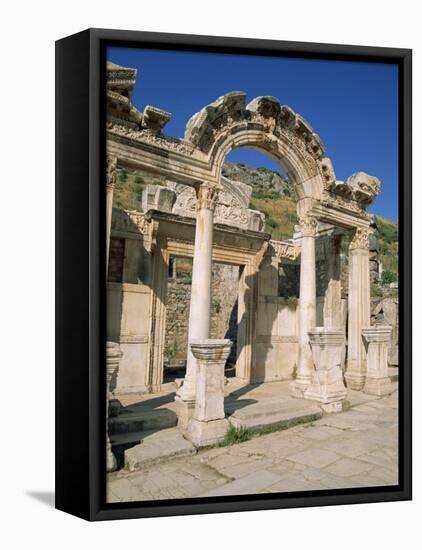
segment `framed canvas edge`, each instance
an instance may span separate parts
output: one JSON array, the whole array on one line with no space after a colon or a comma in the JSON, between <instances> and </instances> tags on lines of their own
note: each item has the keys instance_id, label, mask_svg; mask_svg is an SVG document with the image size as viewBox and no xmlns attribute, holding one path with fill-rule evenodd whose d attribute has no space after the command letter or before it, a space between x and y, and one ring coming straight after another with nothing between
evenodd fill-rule
<instances>
[{"instance_id":1,"label":"framed canvas edge","mask_svg":"<svg viewBox=\"0 0 422 550\"><path fill-rule=\"evenodd\" d=\"M408 500L412 498L411 415L411 245L411 104L412 52L408 49L370 47L234 38L98 29L89 29L84 33L89 33L89 98L87 107L89 118L89 159L85 167L89 183L89 263L86 267L89 274L89 370L86 374L89 391L89 440L85 442L88 453L89 473L88 490L89 510L76 515L92 520L103 520L241 511ZM124 503L117 505L105 504L105 432L104 428L105 404L101 396L106 392L102 366L105 362L105 335L104 302L100 289L105 288L105 273L101 269L105 256L105 248L102 237L105 225L103 202L104 198L102 168L105 164L105 140L102 123L103 98L101 80L102 47L114 41L144 45L148 43L150 47L187 48L193 50L197 48L217 48L222 51L233 49L255 51L267 56L270 50L278 54L301 55L338 59L346 57L350 60L363 59L374 61L397 63L400 68L400 141L399 164L400 282L400 356L406 369L399 386L401 404L400 417L401 430L400 479L399 488L384 487L380 490L371 488L347 490L271 495L187 499L180 501L159 501L152 503Z\"/></svg>"}]
</instances>

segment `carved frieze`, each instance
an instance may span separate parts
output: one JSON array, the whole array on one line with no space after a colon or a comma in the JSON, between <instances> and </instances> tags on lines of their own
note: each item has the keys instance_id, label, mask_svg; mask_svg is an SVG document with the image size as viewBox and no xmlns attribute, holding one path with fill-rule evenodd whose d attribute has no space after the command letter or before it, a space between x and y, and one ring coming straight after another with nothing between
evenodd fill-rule
<instances>
[{"instance_id":1,"label":"carved frieze","mask_svg":"<svg viewBox=\"0 0 422 550\"><path fill-rule=\"evenodd\" d=\"M274 257L279 261L284 258L294 261L298 257L300 253L300 248L296 246L291 242L287 241L282 241L270 240L268 249L267 250L267 255Z\"/></svg>"},{"instance_id":2,"label":"carved frieze","mask_svg":"<svg viewBox=\"0 0 422 550\"><path fill-rule=\"evenodd\" d=\"M245 107L245 94L241 92L232 92L219 98L214 102L204 108L190 119L186 127L185 140L191 142L204 153L208 153L221 136L229 135L236 130L257 130L263 132L262 143L268 150L280 148L279 140L287 141L297 152L301 156L311 175L317 175L319 171L318 163L323 156L325 149L318 135L314 133L309 123L289 107L280 105L279 99L269 96L261 96L256 98Z\"/></svg>"},{"instance_id":3,"label":"carved frieze","mask_svg":"<svg viewBox=\"0 0 422 550\"><path fill-rule=\"evenodd\" d=\"M138 130L117 124L115 122L109 121L107 124L107 130L109 134L118 137L126 138L137 143L145 143L160 147L164 149L178 152L188 156L192 155L195 150L195 146L184 140L169 137L151 130L147 128Z\"/></svg>"},{"instance_id":4,"label":"carved frieze","mask_svg":"<svg viewBox=\"0 0 422 550\"><path fill-rule=\"evenodd\" d=\"M133 233L147 235L150 233L150 222L146 219L145 214L137 211L121 210L123 209L114 208L112 218L112 230L116 231Z\"/></svg>"},{"instance_id":5,"label":"carved frieze","mask_svg":"<svg viewBox=\"0 0 422 550\"><path fill-rule=\"evenodd\" d=\"M259 213L248 208L251 194L251 187L240 182L234 182L224 177L221 179L222 189L217 191L216 201L214 213L214 222L257 231L263 231L265 224L265 218L262 213ZM194 188L189 186L168 181L166 185L176 193L176 199L172 211L177 214L190 217L196 217L197 197Z\"/></svg>"}]
</instances>

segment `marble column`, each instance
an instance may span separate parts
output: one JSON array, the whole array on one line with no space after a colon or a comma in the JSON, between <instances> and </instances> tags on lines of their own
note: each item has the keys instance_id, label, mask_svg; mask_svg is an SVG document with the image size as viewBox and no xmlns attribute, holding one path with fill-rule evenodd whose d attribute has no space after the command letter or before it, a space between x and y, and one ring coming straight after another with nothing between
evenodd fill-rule
<instances>
[{"instance_id":1,"label":"marble column","mask_svg":"<svg viewBox=\"0 0 422 550\"><path fill-rule=\"evenodd\" d=\"M196 446L201 447L212 445L217 443L223 439L229 427L228 421L225 417L224 404L224 367L232 345L232 341L225 339L205 339L191 342L190 347L192 353L198 364L198 369L196 377L196 397L194 413L188 424L186 435Z\"/></svg>"},{"instance_id":2,"label":"marble column","mask_svg":"<svg viewBox=\"0 0 422 550\"><path fill-rule=\"evenodd\" d=\"M391 381L388 375L388 351L391 339L392 327L388 325L381 326L377 325L362 330L363 337L366 344L367 354L367 374L364 388L364 392L370 394L380 396L387 395L392 392L392 386Z\"/></svg>"},{"instance_id":3,"label":"marble column","mask_svg":"<svg viewBox=\"0 0 422 550\"><path fill-rule=\"evenodd\" d=\"M348 387L355 390L362 390L365 384L366 372L366 353L362 337L362 329L370 325L370 282L369 259L369 230L365 228L357 228L349 247L349 279L348 302L348 337L347 364L345 376Z\"/></svg>"},{"instance_id":4,"label":"marble column","mask_svg":"<svg viewBox=\"0 0 422 550\"><path fill-rule=\"evenodd\" d=\"M108 341L106 344L106 460L107 472L114 471L117 467L116 459L111 449L111 444L108 432L109 404L110 392L110 383L113 376L119 366L120 360L123 354L118 343Z\"/></svg>"},{"instance_id":5,"label":"marble column","mask_svg":"<svg viewBox=\"0 0 422 550\"><path fill-rule=\"evenodd\" d=\"M298 336L299 346L298 359L296 377L291 386L292 395L296 397L303 397L304 392L310 383L314 372L314 366L308 333L316 324L316 277L315 254L315 241L317 222L314 218L307 216L299 219L299 223L301 228L301 253L300 276L299 317L299 332Z\"/></svg>"},{"instance_id":6,"label":"marble column","mask_svg":"<svg viewBox=\"0 0 422 550\"><path fill-rule=\"evenodd\" d=\"M326 250L328 284L325 292L323 318L324 316L324 327L328 329L338 329L342 328L342 315L341 292L341 261L340 257L341 235L331 234L328 238Z\"/></svg>"},{"instance_id":7,"label":"marble column","mask_svg":"<svg viewBox=\"0 0 422 550\"><path fill-rule=\"evenodd\" d=\"M204 183L197 190L197 204L196 223L192 277L190 308L189 314L188 343L199 340L208 339L210 335L211 311L211 288L212 266L213 226L213 216L218 192L213 186ZM176 396L178 400L190 405L191 412L193 412L193 405L195 401L197 366L197 360L194 356L189 345L188 347L186 373L184 381ZM183 420L180 426L183 427ZM179 415L179 423L181 418Z\"/></svg>"},{"instance_id":8,"label":"marble column","mask_svg":"<svg viewBox=\"0 0 422 550\"><path fill-rule=\"evenodd\" d=\"M107 157L106 189L106 278L108 275L108 270L109 250L110 246L111 226L113 205L113 201L114 189L117 178L116 172L117 162L117 157Z\"/></svg>"}]
</instances>

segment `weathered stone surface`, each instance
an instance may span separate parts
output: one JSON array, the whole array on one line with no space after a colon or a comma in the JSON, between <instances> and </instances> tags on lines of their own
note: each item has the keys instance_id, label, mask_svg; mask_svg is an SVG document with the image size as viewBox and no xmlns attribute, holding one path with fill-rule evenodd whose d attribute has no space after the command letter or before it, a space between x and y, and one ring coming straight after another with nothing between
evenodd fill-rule
<instances>
[{"instance_id":1,"label":"weathered stone surface","mask_svg":"<svg viewBox=\"0 0 422 550\"><path fill-rule=\"evenodd\" d=\"M118 416L111 419L109 423L111 433L118 434L139 431L145 431L169 428L177 425L177 417L174 411L166 408L161 408L153 410L146 408L146 410L139 410L139 407L132 411L126 409Z\"/></svg>"},{"instance_id":2,"label":"weathered stone surface","mask_svg":"<svg viewBox=\"0 0 422 550\"><path fill-rule=\"evenodd\" d=\"M322 415L321 409L317 406L311 404L304 400L292 399L287 401L275 401L252 404L239 408L233 412L229 418L230 424L237 428L258 429L264 427L274 426L281 427L289 427L298 423L311 421L320 418ZM237 406L235 402L228 405L225 410L229 411Z\"/></svg>"},{"instance_id":3,"label":"weathered stone surface","mask_svg":"<svg viewBox=\"0 0 422 550\"><path fill-rule=\"evenodd\" d=\"M393 391L391 381L388 375L388 349L391 339L392 327L380 325L362 329L362 333L367 347L367 375L364 390L367 393L380 396L389 394Z\"/></svg>"},{"instance_id":4,"label":"weathered stone surface","mask_svg":"<svg viewBox=\"0 0 422 550\"><path fill-rule=\"evenodd\" d=\"M325 405L330 405L330 409L325 408L326 412L340 412L342 409L341 402L347 397L347 391L343 382L343 375L341 369L341 364L342 350L344 342L344 334L342 330L336 329L327 329L319 327L309 332L309 338L312 350L315 366L315 371L311 383L304 393L305 398L318 401Z\"/></svg>"},{"instance_id":5,"label":"weathered stone surface","mask_svg":"<svg viewBox=\"0 0 422 550\"><path fill-rule=\"evenodd\" d=\"M394 485L398 483L397 406L398 394L396 390L391 396L379 398L352 391L352 409L345 414L325 416L309 425L297 426L285 431L276 432L235 445L200 451L197 455L185 456L162 462L153 462L140 467L138 471L130 472L126 470L109 474L108 491L110 501L148 500L202 496L212 496L272 492L280 492ZM353 395L359 393L368 399L365 404L358 404L353 408ZM370 418L372 427L367 424ZM147 442L147 437L140 447Z\"/></svg>"},{"instance_id":6,"label":"weathered stone surface","mask_svg":"<svg viewBox=\"0 0 422 550\"><path fill-rule=\"evenodd\" d=\"M198 371L196 377L195 409L192 417L188 424L186 435L196 446L201 447L212 445L223 440L229 426L224 412L224 368L232 344L230 340L206 339L191 342L190 346L193 354L198 363Z\"/></svg>"},{"instance_id":7,"label":"weathered stone surface","mask_svg":"<svg viewBox=\"0 0 422 550\"><path fill-rule=\"evenodd\" d=\"M155 464L177 457L190 455L196 452L194 446L188 441L183 436L177 428L172 428L145 434L140 444L125 451L125 468L130 471L135 471L148 465Z\"/></svg>"}]
</instances>

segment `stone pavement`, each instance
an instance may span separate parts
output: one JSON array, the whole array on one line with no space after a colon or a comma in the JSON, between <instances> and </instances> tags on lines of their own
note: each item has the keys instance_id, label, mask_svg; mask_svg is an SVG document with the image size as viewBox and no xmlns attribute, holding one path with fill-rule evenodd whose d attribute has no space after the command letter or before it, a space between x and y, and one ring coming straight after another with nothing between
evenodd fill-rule
<instances>
[{"instance_id":1,"label":"stone pavement","mask_svg":"<svg viewBox=\"0 0 422 550\"><path fill-rule=\"evenodd\" d=\"M272 433L235 445L204 450L199 453L148 466L133 473L123 470L108 475L108 501L113 502L248 494L389 485L398 484L398 401L397 384L394 384L395 391L391 396L380 398L357 392L351 409L342 413L326 415L311 423Z\"/></svg>"}]
</instances>

